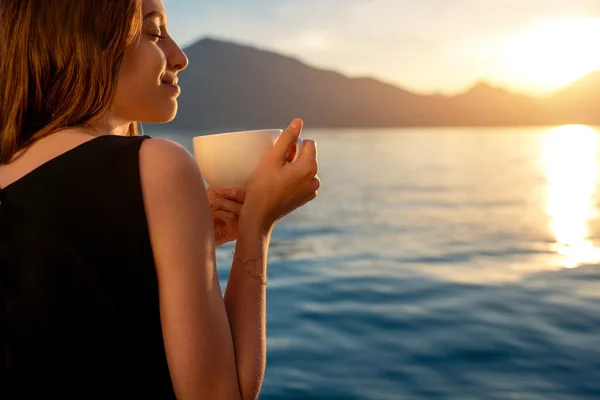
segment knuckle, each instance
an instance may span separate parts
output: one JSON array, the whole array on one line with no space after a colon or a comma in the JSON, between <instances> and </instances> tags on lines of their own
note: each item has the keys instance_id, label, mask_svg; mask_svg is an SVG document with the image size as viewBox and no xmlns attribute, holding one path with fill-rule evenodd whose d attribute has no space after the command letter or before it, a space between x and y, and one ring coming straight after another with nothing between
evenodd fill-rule
<instances>
[{"instance_id":1,"label":"knuckle","mask_svg":"<svg viewBox=\"0 0 600 400\"><path fill-rule=\"evenodd\" d=\"M321 180L317 177L315 176L310 182L310 188L313 192L319 190L319 189L321 186Z\"/></svg>"},{"instance_id":2,"label":"knuckle","mask_svg":"<svg viewBox=\"0 0 600 400\"><path fill-rule=\"evenodd\" d=\"M320 180L318 178L314 178L312 182L311 188L313 191L317 191L320 188L321 184Z\"/></svg>"}]
</instances>

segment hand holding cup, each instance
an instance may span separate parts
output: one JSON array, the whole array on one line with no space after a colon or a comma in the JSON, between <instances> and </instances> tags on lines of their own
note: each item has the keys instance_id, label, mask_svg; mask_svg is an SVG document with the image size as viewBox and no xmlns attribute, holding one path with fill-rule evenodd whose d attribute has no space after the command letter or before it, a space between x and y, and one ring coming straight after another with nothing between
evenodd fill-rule
<instances>
[{"instance_id":1,"label":"hand holding cup","mask_svg":"<svg viewBox=\"0 0 600 400\"><path fill-rule=\"evenodd\" d=\"M217 191L230 187L246 188L251 176L265 156L279 139L282 133L282 129L265 129L259 130L224 133L193 137L194 154L201 172L208 185ZM293 162L297 160L302 150L303 140L298 136L294 146L290 146L287 161Z\"/></svg>"},{"instance_id":2,"label":"hand holding cup","mask_svg":"<svg viewBox=\"0 0 600 400\"><path fill-rule=\"evenodd\" d=\"M277 130L262 130L235 132L194 137L193 142L195 156L204 178L212 190L219 192L227 188L235 188L246 190L246 199L241 212L246 214L248 218L258 219L268 229L279 219L316 197L320 182L317 176L318 169L316 144L311 140L303 141L300 137L303 125L302 120L296 118L285 131Z\"/></svg>"},{"instance_id":3,"label":"hand holding cup","mask_svg":"<svg viewBox=\"0 0 600 400\"><path fill-rule=\"evenodd\" d=\"M300 154L296 154L296 162L288 162L290 151L294 146L302 130L303 124L302 120L296 119L281 135L276 143L263 159L252 175L247 187L246 201L241 214L251 213L254 218L261 218L261 222L268 228L274 224L281 218L312 200L317 196L320 183L318 176L318 158L316 144L311 140L304 140L304 144Z\"/></svg>"}]
</instances>

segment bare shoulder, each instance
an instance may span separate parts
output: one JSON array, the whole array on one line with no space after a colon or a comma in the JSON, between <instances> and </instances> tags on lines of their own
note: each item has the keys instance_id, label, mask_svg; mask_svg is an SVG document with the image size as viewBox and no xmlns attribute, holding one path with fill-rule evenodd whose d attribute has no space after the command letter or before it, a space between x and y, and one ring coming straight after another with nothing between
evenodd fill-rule
<instances>
[{"instance_id":1,"label":"bare shoulder","mask_svg":"<svg viewBox=\"0 0 600 400\"><path fill-rule=\"evenodd\" d=\"M198 235L207 236L206 240L211 240L209 228L212 229L212 220L205 186L200 170L192 154L181 145L173 141L165 139L148 139L143 141L140 150L139 165L142 191L152 242L163 241L164 236L188 233L191 238L198 238ZM154 249L160 249L160 245Z\"/></svg>"},{"instance_id":2,"label":"bare shoulder","mask_svg":"<svg viewBox=\"0 0 600 400\"><path fill-rule=\"evenodd\" d=\"M152 138L144 141L140 149L140 169L142 176L157 178L152 180L158 182L162 178L173 178L182 177L181 173L200 176L200 172L192 155L183 146L178 143L168 139Z\"/></svg>"}]
</instances>

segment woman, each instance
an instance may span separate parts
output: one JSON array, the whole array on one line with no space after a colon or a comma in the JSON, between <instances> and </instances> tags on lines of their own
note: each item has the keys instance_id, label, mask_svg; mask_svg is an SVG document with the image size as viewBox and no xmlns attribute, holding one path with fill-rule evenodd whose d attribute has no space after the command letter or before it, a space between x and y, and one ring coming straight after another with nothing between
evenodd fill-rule
<instances>
[{"instance_id":1,"label":"woman","mask_svg":"<svg viewBox=\"0 0 600 400\"><path fill-rule=\"evenodd\" d=\"M0 0L0 230L0 398L112 398L257 399L264 373L266 360L265 323L267 255L271 231L278 219L314 198L319 186L315 143L307 139L299 160L290 165L286 157L301 131L302 121L294 120L257 170L246 190L233 188L227 193L206 192L196 161L182 146L170 141L137 135L135 121L166 122L174 118L177 108L177 74L187 66L187 58L168 34L166 13L160 0L97 1L93 0ZM215 266L215 245L236 239L237 243L226 291L222 297Z\"/></svg>"}]
</instances>

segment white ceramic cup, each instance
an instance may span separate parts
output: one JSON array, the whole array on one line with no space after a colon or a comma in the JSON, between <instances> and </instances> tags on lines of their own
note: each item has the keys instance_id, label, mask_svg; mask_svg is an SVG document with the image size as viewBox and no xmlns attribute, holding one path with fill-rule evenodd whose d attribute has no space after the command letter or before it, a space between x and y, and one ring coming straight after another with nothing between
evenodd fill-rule
<instances>
[{"instance_id":1,"label":"white ceramic cup","mask_svg":"<svg viewBox=\"0 0 600 400\"><path fill-rule=\"evenodd\" d=\"M282 133L282 129L267 129L263 130L257 130L212 134L194 137L193 142L194 154L199 167L208 185L216 190L231 187L246 187L252 175L267 153L274 145ZM303 140L299 137L296 144L296 152L292 162L296 161L302 151L303 145Z\"/></svg>"}]
</instances>

